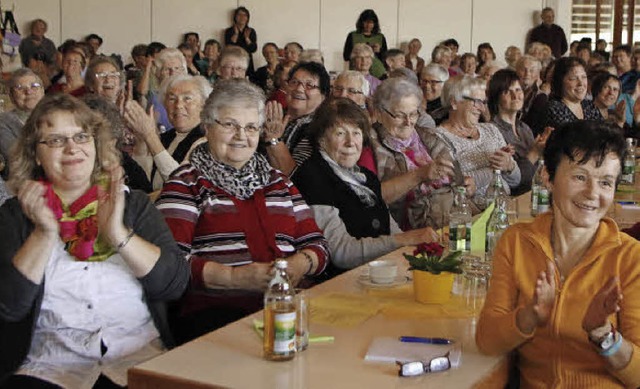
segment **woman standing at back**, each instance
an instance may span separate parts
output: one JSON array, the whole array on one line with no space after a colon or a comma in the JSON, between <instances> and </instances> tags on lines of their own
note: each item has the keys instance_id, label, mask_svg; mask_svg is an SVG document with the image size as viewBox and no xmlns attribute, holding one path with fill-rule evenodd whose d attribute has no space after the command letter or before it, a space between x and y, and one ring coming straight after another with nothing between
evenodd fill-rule
<instances>
[{"instance_id":1,"label":"woman standing at back","mask_svg":"<svg viewBox=\"0 0 640 389\"><path fill-rule=\"evenodd\" d=\"M356 30L349 33L345 42L343 53L343 57L344 61L351 61L351 53L355 45L359 43L364 43L370 46L375 54L370 72L374 76L379 78L385 73L385 69L381 59L387 51L387 45L385 37L380 31L380 27L377 15L372 9L366 9L360 15L356 24Z\"/></svg>"},{"instance_id":2,"label":"woman standing at back","mask_svg":"<svg viewBox=\"0 0 640 389\"><path fill-rule=\"evenodd\" d=\"M247 75L251 76L254 72L254 68L252 56L257 50L257 35L255 29L248 26L250 18L250 14L248 9L241 6L235 10L233 18L233 25L225 30L225 45L233 45L238 46L246 50L250 55L249 66L247 70Z\"/></svg>"}]
</instances>

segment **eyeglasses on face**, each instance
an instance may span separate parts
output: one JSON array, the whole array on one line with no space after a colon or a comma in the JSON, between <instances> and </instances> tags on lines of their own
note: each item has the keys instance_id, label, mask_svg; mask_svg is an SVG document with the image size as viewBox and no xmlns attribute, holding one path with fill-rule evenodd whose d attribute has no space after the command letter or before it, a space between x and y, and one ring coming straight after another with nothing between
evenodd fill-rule
<instances>
[{"instance_id":1,"label":"eyeglasses on face","mask_svg":"<svg viewBox=\"0 0 640 389\"><path fill-rule=\"evenodd\" d=\"M395 120L400 121L408 121L412 122L418 119L420 114L417 110L413 112L408 114L404 113L399 113L395 114L383 107L382 109L392 118Z\"/></svg>"},{"instance_id":2,"label":"eyeglasses on face","mask_svg":"<svg viewBox=\"0 0 640 389\"><path fill-rule=\"evenodd\" d=\"M438 86L436 85L441 84L444 82L439 80L434 80L422 79L421 82L422 85L426 85L428 84L432 86L433 87Z\"/></svg>"},{"instance_id":3,"label":"eyeglasses on face","mask_svg":"<svg viewBox=\"0 0 640 389\"><path fill-rule=\"evenodd\" d=\"M214 122L218 124L223 130L227 134L235 133L239 133L244 128L245 133L250 136L254 136L260 133L261 127L255 124L251 123L244 126L244 127L233 121L222 122L214 118Z\"/></svg>"},{"instance_id":4,"label":"eyeglasses on face","mask_svg":"<svg viewBox=\"0 0 640 389\"><path fill-rule=\"evenodd\" d=\"M405 377L416 376L428 373L445 371L451 368L451 362L449 358L449 352L446 355L434 358L427 363L418 361L404 363L397 361L396 363L399 367L398 375Z\"/></svg>"},{"instance_id":5,"label":"eyeglasses on face","mask_svg":"<svg viewBox=\"0 0 640 389\"><path fill-rule=\"evenodd\" d=\"M97 73L95 74L96 78L101 79L105 79L109 78L114 79L119 79L121 74L122 73L115 71L117 72L103 72Z\"/></svg>"},{"instance_id":6,"label":"eyeglasses on face","mask_svg":"<svg viewBox=\"0 0 640 389\"><path fill-rule=\"evenodd\" d=\"M479 99L468 96L462 96L463 99L469 101L473 103L473 105L479 108L480 108L487 104L487 100L485 99Z\"/></svg>"},{"instance_id":7,"label":"eyeglasses on face","mask_svg":"<svg viewBox=\"0 0 640 389\"><path fill-rule=\"evenodd\" d=\"M24 93L28 90L34 92L42 88L42 84L41 84L37 82L34 82L30 84L19 84L13 87L14 90L18 92Z\"/></svg>"},{"instance_id":8,"label":"eyeglasses on face","mask_svg":"<svg viewBox=\"0 0 640 389\"><path fill-rule=\"evenodd\" d=\"M345 88L341 86L334 86L333 89L335 93L342 94L346 89L347 94L352 95L364 94L363 93L363 91L353 88Z\"/></svg>"},{"instance_id":9,"label":"eyeglasses on face","mask_svg":"<svg viewBox=\"0 0 640 389\"><path fill-rule=\"evenodd\" d=\"M181 74L186 72L184 67L180 66L177 66L173 67L163 67L162 69L162 73L165 74L172 74L170 75L177 74Z\"/></svg>"},{"instance_id":10,"label":"eyeglasses on face","mask_svg":"<svg viewBox=\"0 0 640 389\"><path fill-rule=\"evenodd\" d=\"M90 142L94 135L84 132L80 132L68 137L61 135L50 135L45 139L38 142L40 144L44 144L51 148L60 148L65 146L69 140L73 140L74 143L79 144L84 144Z\"/></svg>"},{"instance_id":11,"label":"eyeglasses on face","mask_svg":"<svg viewBox=\"0 0 640 389\"><path fill-rule=\"evenodd\" d=\"M309 81L302 81L294 78L287 81L289 86L294 89L297 89L301 84L306 91L310 91L314 89L318 89L319 87L318 85L313 83Z\"/></svg>"},{"instance_id":12,"label":"eyeglasses on face","mask_svg":"<svg viewBox=\"0 0 640 389\"><path fill-rule=\"evenodd\" d=\"M185 105L190 105L195 103L197 98L195 95L190 94L178 95L171 93L166 96L165 100L167 105L173 105L179 103L177 102L181 102Z\"/></svg>"},{"instance_id":13,"label":"eyeglasses on face","mask_svg":"<svg viewBox=\"0 0 640 389\"><path fill-rule=\"evenodd\" d=\"M225 65L221 67L226 70L230 70L236 72L243 72L247 70L247 68L246 67L238 66Z\"/></svg>"}]
</instances>

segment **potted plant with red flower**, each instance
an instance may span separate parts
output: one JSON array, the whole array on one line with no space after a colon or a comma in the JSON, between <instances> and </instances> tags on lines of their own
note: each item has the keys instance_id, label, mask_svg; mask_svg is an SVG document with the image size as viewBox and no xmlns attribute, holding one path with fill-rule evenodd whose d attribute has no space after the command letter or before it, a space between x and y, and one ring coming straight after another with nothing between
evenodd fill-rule
<instances>
[{"instance_id":1,"label":"potted plant with red flower","mask_svg":"<svg viewBox=\"0 0 640 389\"><path fill-rule=\"evenodd\" d=\"M459 251L450 252L444 256L444 247L436 242L419 244L412 254L414 255L403 254L410 264L409 270L413 270L413 276L414 292L416 300L422 303L444 303L449 300L455 274L463 273L461 268L462 262L460 258L463 252Z\"/></svg>"}]
</instances>

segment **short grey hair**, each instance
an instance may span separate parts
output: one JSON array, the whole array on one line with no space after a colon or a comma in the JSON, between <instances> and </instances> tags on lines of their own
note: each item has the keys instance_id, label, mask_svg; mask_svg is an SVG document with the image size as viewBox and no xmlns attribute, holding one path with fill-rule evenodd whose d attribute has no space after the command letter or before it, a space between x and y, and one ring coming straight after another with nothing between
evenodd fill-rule
<instances>
[{"instance_id":1,"label":"short grey hair","mask_svg":"<svg viewBox=\"0 0 640 389\"><path fill-rule=\"evenodd\" d=\"M181 63L184 68L185 74L187 71L187 66L186 59L181 51L176 48L166 48L161 50L155 58L154 63L158 71L161 71L164 65L169 59L174 58L179 59Z\"/></svg>"},{"instance_id":2,"label":"short grey hair","mask_svg":"<svg viewBox=\"0 0 640 389\"><path fill-rule=\"evenodd\" d=\"M452 54L452 50L448 47L443 45L437 45L433 50L431 55L432 61L437 63L441 60L442 56L446 53Z\"/></svg>"},{"instance_id":3,"label":"short grey hair","mask_svg":"<svg viewBox=\"0 0 640 389\"><path fill-rule=\"evenodd\" d=\"M430 63L423 68L421 72L421 79L428 75L433 77L442 82L446 82L450 76L448 70L443 66L439 64L435 63Z\"/></svg>"},{"instance_id":4,"label":"short grey hair","mask_svg":"<svg viewBox=\"0 0 640 389\"><path fill-rule=\"evenodd\" d=\"M14 97L13 92L14 94L14 89L18 84L19 79L30 76L35 78L37 82L41 84L42 88L44 88L43 82L40 76L33 71L29 68L20 68L12 73L8 81L9 92L9 96L12 102L15 105Z\"/></svg>"},{"instance_id":5,"label":"short grey hair","mask_svg":"<svg viewBox=\"0 0 640 389\"><path fill-rule=\"evenodd\" d=\"M542 71L542 65L541 61L537 58L529 54L525 54L517 61L515 66L516 70L524 66L525 62L529 61L536 67L538 71Z\"/></svg>"},{"instance_id":6,"label":"short grey hair","mask_svg":"<svg viewBox=\"0 0 640 389\"><path fill-rule=\"evenodd\" d=\"M94 88L96 84L96 74L95 69L98 65L105 64L110 64L115 68L117 72L120 72L119 84L121 89L123 88L126 80L125 75L122 71L117 63L110 57L102 56L98 56L91 60L87 68L85 75L85 82L87 89L93 92L95 91Z\"/></svg>"},{"instance_id":7,"label":"short grey hair","mask_svg":"<svg viewBox=\"0 0 640 389\"><path fill-rule=\"evenodd\" d=\"M370 92L370 85L362 73L354 70L348 70L341 73L337 76L336 81L344 79L347 80L355 80L360 82L362 92L363 92L364 96L369 96Z\"/></svg>"},{"instance_id":8,"label":"short grey hair","mask_svg":"<svg viewBox=\"0 0 640 389\"><path fill-rule=\"evenodd\" d=\"M232 107L257 108L259 116L259 125L262 126L265 121L265 102L266 98L262 89L250 82L244 79L229 79L227 80L220 80L215 83L213 90L206 101L201 113L201 123L204 125L213 125L218 115L219 110L226 107Z\"/></svg>"},{"instance_id":9,"label":"short grey hair","mask_svg":"<svg viewBox=\"0 0 640 389\"><path fill-rule=\"evenodd\" d=\"M229 45L224 48L220 55L218 60L219 66L222 66L224 62L227 58L236 58L244 60L246 68L248 68L250 62L250 58L248 52L239 46Z\"/></svg>"},{"instance_id":10,"label":"short grey hair","mask_svg":"<svg viewBox=\"0 0 640 389\"><path fill-rule=\"evenodd\" d=\"M453 101L459 102L463 100L463 96L467 96L476 90L480 90L484 92L486 89L486 81L482 79L472 77L468 75L463 75L450 78L447 82L444 83L441 98L442 106L445 108L451 108L452 104L450 103Z\"/></svg>"},{"instance_id":11,"label":"short grey hair","mask_svg":"<svg viewBox=\"0 0 640 389\"><path fill-rule=\"evenodd\" d=\"M211 85L207 79L202 76L193 76L186 74L180 74L171 77L163 81L160 87L159 94L160 101L164 103L165 97L168 91L176 85L185 82L190 83L195 86L198 93L201 98L201 101L204 103L209 95L212 91Z\"/></svg>"},{"instance_id":12,"label":"short grey hair","mask_svg":"<svg viewBox=\"0 0 640 389\"><path fill-rule=\"evenodd\" d=\"M359 43L355 44L352 50L350 57L351 60L358 56L367 55L373 58L374 54L373 50L370 46L365 43Z\"/></svg>"},{"instance_id":13,"label":"short grey hair","mask_svg":"<svg viewBox=\"0 0 640 389\"><path fill-rule=\"evenodd\" d=\"M404 78L389 78L381 83L376 90L373 97L373 105L375 109L380 110L387 109L391 105L405 97L414 96L417 98L418 102L422 102L423 98L423 94L418 85Z\"/></svg>"},{"instance_id":14,"label":"short grey hair","mask_svg":"<svg viewBox=\"0 0 640 389\"><path fill-rule=\"evenodd\" d=\"M18 84L19 79L24 77L31 76L35 78L42 85L42 81L41 77L29 68L20 68L12 73L8 81L8 87L11 89L15 88Z\"/></svg>"},{"instance_id":15,"label":"short grey hair","mask_svg":"<svg viewBox=\"0 0 640 389\"><path fill-rule=\"evenodd\" d=\"M389 71L388 78L403 78L408 80L416 84L417 85L419 85L419 81L417 76L415 72L405 67L400 67L402 68L395 69L390 72Z\"/></svg>"}]
</instances>

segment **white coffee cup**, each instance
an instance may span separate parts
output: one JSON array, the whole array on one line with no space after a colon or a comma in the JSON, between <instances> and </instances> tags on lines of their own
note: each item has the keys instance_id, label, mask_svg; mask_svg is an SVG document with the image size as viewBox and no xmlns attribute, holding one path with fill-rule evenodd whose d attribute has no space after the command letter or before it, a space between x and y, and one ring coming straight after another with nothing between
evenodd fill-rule
<instances>
[{"instance_id":1,"label":"white coffee cup","mask_svg":"<svg viewBox=\"0 0 640 389\"><path fill-rule=\"evenodd\" d=\"M369 276L372 283L379 284L389 284L393 282L397 276L397 266L394 260L375 260L368 263L369 271Z\"/></svg>"}]
</instances>

